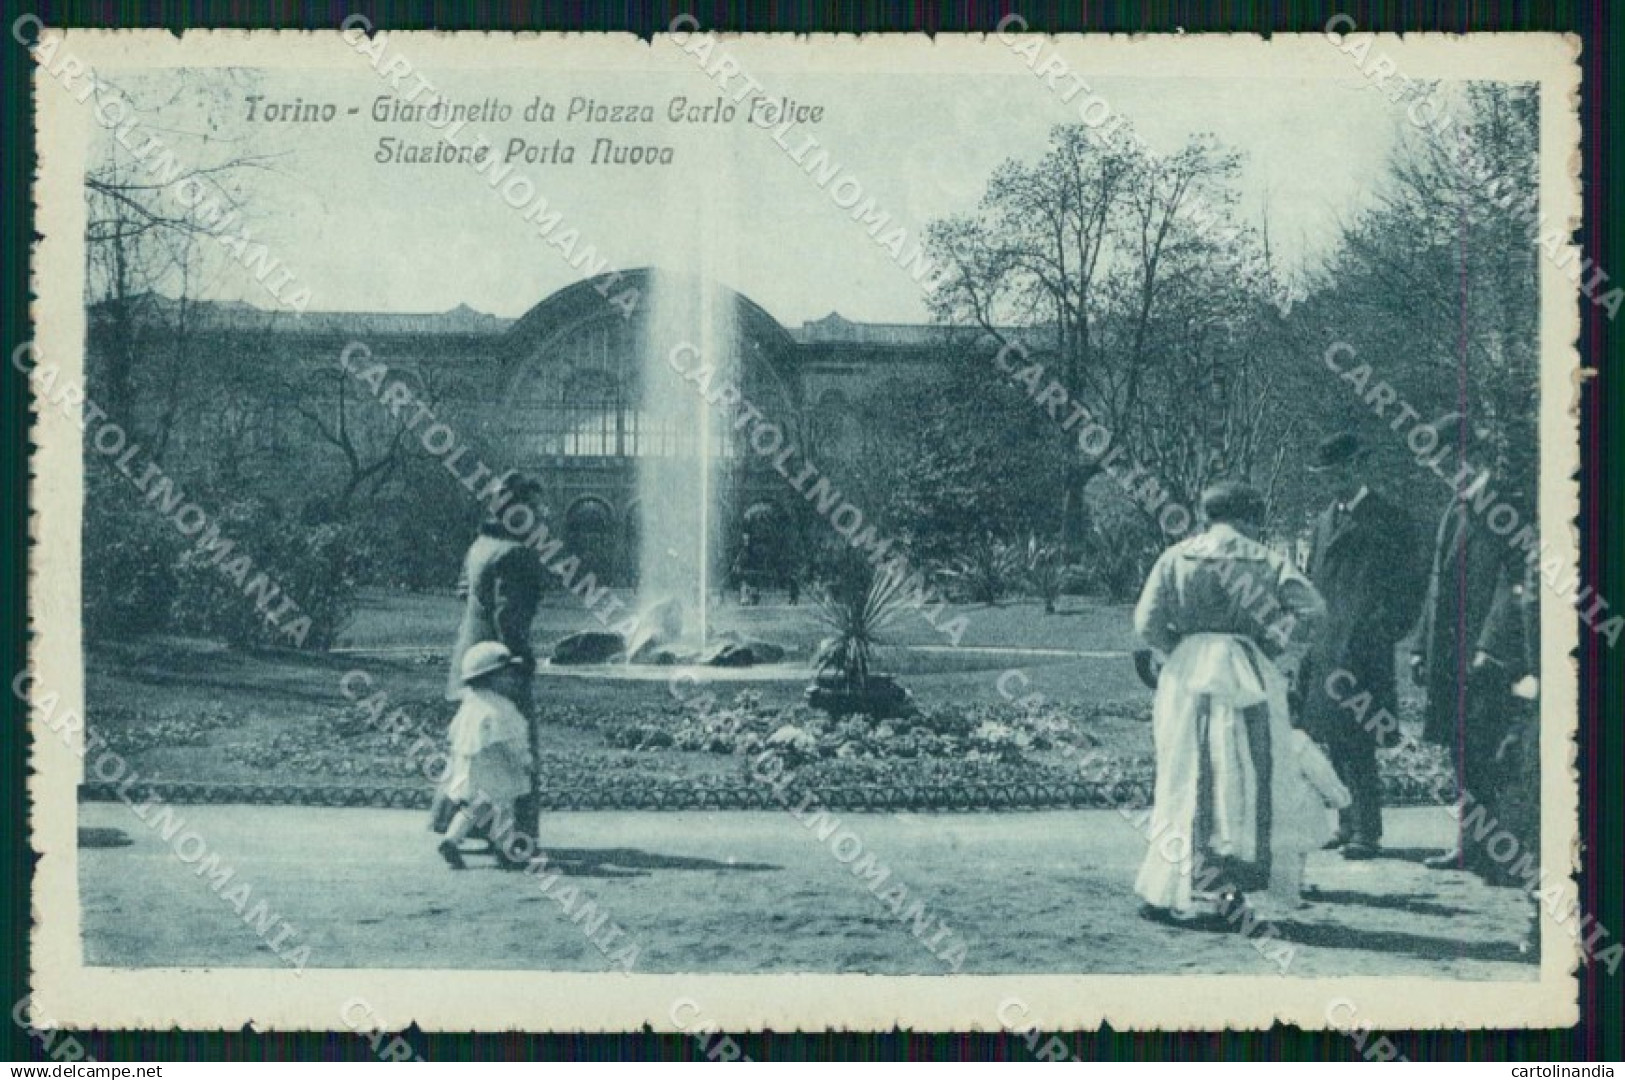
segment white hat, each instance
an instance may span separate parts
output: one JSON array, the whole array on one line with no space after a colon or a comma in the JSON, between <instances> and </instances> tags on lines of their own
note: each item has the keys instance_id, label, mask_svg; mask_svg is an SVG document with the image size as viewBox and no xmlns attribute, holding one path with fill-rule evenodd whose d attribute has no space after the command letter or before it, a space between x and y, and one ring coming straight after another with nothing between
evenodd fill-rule
<instances>
[{"instance_id":1,"label":"white hat","mask_svg":"<svg viewBox=\"0 0 1625 1080\"><path fill-rule=\"evenodd\" d=\"M484 675L516 663L515 657L503 643L496 641L483 641L470 646L463 655L461 663L461 676L464 683L469 682Z\"/></svg>"}]
</instances>

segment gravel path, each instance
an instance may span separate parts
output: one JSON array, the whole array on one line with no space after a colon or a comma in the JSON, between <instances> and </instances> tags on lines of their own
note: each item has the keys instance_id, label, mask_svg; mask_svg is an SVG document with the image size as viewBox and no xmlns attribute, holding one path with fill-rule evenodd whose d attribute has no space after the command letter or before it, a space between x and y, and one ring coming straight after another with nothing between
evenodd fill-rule
<instances>
[{"instance_id":1,"label":"gravel path","mask_svg":"<svg viewBox=\"0 0 1625 1080\"><path fill-rule=\"evenodd\" d=\"M98 844L82 849L81 882L86 959L91 964L125 966L283 966L252 920L282 919L296 929L281 940L281 955L307 944L309 967L601 970L629 943L637 946L635 971L946 973L948 946L961 946L965 972L1272 974L1280 959L1238 935L1166 928L1140 919L1130 885L1144 845L1132 827L1113 811L949 815L841 814L839 828L824 840L788 813L562 813L543 818L548 855L561 874L549 884L525 874L499 872L477 856L461 874L443 866L420 813L386 810L201 805L176 808L185 825L167 842L123 805L92 803L81 806L81 825ZM1488 888L1462 872L1425 870L1418 860L1445 845L1453 822L1438 808L1388 811L1390 859L1352 864L1331 853L1312 856L1307 880L1321 891L1316 904L1274 925L1289 950L1289 975L1411 974L1468 979L1534 979L1536 967L1517 956L1525 905L1513 890ZM621 933L601 950L569 915L591 923L599 912ZM235 876L218 892L200 871L212 855ZM889 875L875 891L853 868ZM107 829L124 833L130 843L107 847Z\"/></svg>"}]
</instances>

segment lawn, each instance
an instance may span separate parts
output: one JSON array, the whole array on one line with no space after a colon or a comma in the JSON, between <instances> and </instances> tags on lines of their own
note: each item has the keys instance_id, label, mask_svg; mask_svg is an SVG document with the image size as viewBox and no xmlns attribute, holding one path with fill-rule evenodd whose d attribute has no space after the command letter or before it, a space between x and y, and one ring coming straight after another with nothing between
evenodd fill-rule
<instances>
[{"instance_id":1,"label":"lawn","mask_svg":"<svg viewBox=\"0 0 1625 1080\"><path fill-rule=\"evenodd\" d=\"M711 703L677 698L661 670L642 681L603 677L604 671L553 669L540 676L535 690L543 728L539 769L543 791L590 793L572 805L623 805L624 793L682 792L696 785L759 789L747 779L746 762L769 748L785 750L808 784L822 790L907 791L975 790L1003 806L993 788L1097 782L1098 774L1080 775L1077 762L1088 750L1111 761L1109 779L1144 790L1151 773L1150 695L1133 674L1128 609L1071 599L1053 615L1034 602L955 608L938 623L963 613L969 626L957 650L917 613L894 626L886 663L910 689L924 714L918 725L830 721L800 705L820 627L809 606L723 607L713 625L787 646L790 661L772 680L741 682L738 671L720 671ZM157 638L99 646L86 652L90 721L146 780L165 782L427 789L420 763L359 712L340 687L350 671L412 718L415 728L438 738L454 707L443 699L446 654L460 611L452 596L370 594L333 654L243 653L193 639ZM578 605L556 597L536 619L535 638L540 655L567 633L601 627ZM1401 774L1424 780L1443 763L1429 756L1397 763Z\"/></svg>"},{"instance_id":2,"label":"lawn","mask_svg":"<svg viewBox=\"0 0 1625 1080\"><path fill-rule=\"evenodd\" d=\"M1058 613L1047 616L1037 601L1014 601L996 605L952 605L935 622L940 627L962 614L968 628L959 644L966 647L1007 647L1086 651L1119 651L1133 649L1129 606L1106 604L1086 598L1062 597ZM372 649L412 647L442 648L449 642L461 611L461 602L451 594L370 592L341 639L340 647ZM715 628L763 636L789 646L811 647L821 636L812 604L790 607L780 602L747 607L727 602L711 610ZM540 648L573 631L603 628L572 596L554 594L545 601L534 626L533 639ZM890 638L900 645L949 645L948 639L919 612L907 611L887 630ZM633 608L630 596L619 594Z\"/></svg>"},{"instance_id":3,"label":"lawn","mask_svg":"<svg viewBox=\"0 0 1625 1080\"><path fill-rule=\"evenodd\" d=\"M243 653L198 640L163 637L105 645L87 651L87 693L92 720L149 778L178 781L322 783L348 782L409 783L413 778L397 747L355 731L339 681L350 670L364 671L373 686L432 725L449 717L449 706L440 702L447 651L461 610L453 596L372 593L332 654ZM895 626L888 662L925 707L1000 703L999 680L1007 672L1005 688L1059 702L1143 704L1149 699L1125 655L1131 645L1124 608L1081 604L1051 616L1034 603L954 609L969 621L960 652L918 615L907 616ZM610 736L619 721L647 720L680 707L663 677L637 683L571 674L548 675L537 682L537 699L547 726L543 750L557 768L608 769L632 777L680 779L736 773L739 763L724 753L618 749ZM722 607L714 625L787 646L791 663L807 665L822 633L811 606ZM602 627L568 597L553 597L537 617L534 638L543 656L566 633ZM1136 753L1150 751L1145 726L1109 715L1091 738L1105 737ZM800 701L807 679L794 674L748 688L769 708ZM722 684L724 701L743 687Z\"/></svg>"}]
</instances>

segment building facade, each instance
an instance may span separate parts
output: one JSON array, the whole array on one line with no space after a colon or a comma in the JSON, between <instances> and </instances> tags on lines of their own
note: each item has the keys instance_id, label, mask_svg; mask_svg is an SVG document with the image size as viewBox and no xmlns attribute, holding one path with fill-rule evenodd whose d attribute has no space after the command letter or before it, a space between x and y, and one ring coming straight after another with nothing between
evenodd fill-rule
<instances>
[{"instance_id":1,"label":"building facade","mask_svg":"<svg viewBox=\"0 0 1625 1080\"><path fill-rule=\"evenodd\" d=\"M209 368L233 390L187 404L140 394L143 427L162 426L172 458L218 472L222 482L255 485L266 468L294 478L299 492L369 490L359 473L388 451L398 432L398 420L347 384L338 357L356 349L411 381L426 402L495 468L520 468L542 477L552 518L574 551L589 553L600 580L631 585L640 541L639 463L644 457L682 454L695 434L663 421L647 400L645 356L655 338L651 304L611 305L600 280L584 280L548 296L515 321L461 307L439 314L265 312L244 304L145 300L139 315L105 305L91 311L89 353L92 375L120 362L157 387L172 367ZM731 349L726 364L744 397L822 468L838 470L887 419L880 403L884 386L899 379L928 379L943 359L943 333L932 326L856 323L835 314L788 328L744 295L718 288ZM721 505L730 537L750 529L782 546L798 513L797 495L761 456L742 447L738 429L728 429L717 452L723 464ZM620 275L611 295L652 295L651 270Z\"/></svg>"}]
</instances>

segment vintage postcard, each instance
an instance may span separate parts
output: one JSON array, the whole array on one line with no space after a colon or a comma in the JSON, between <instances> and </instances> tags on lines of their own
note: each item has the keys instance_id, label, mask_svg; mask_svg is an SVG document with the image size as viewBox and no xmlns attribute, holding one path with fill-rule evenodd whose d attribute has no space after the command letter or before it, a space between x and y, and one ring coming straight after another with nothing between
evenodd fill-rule
<instances>
[{"instance_id":1,"label":"vintage postcard","mask_svg":"<svg viewBox=\"0 0 1625 1080\"><path fill-rule=\"evenodd\" d=\"M1579 317L1625 298L1572 244L1580 213L1578 40L1557 35L1370 36L1346 17L1304 36L1044 37L1013 14L978 36L731 36L684 15L650 42L629 36L388 33L357 17L324 33L58 31L22 18L12 32L33 45L39 155L33 344L12 356L34 392L30 664L11 684L32 705L35 890L30 1025L358 1030L398 1057L397 1030L689 1031L713 1057L738 1057L730 1030L1088 1030L1330 1027L1385 1055L1374 1028L1570 1026L1581 962L1617 967L1622 945L1577 904L1576 643L1625 623L1577 572Z\"/></svg>"}]
</instances>

